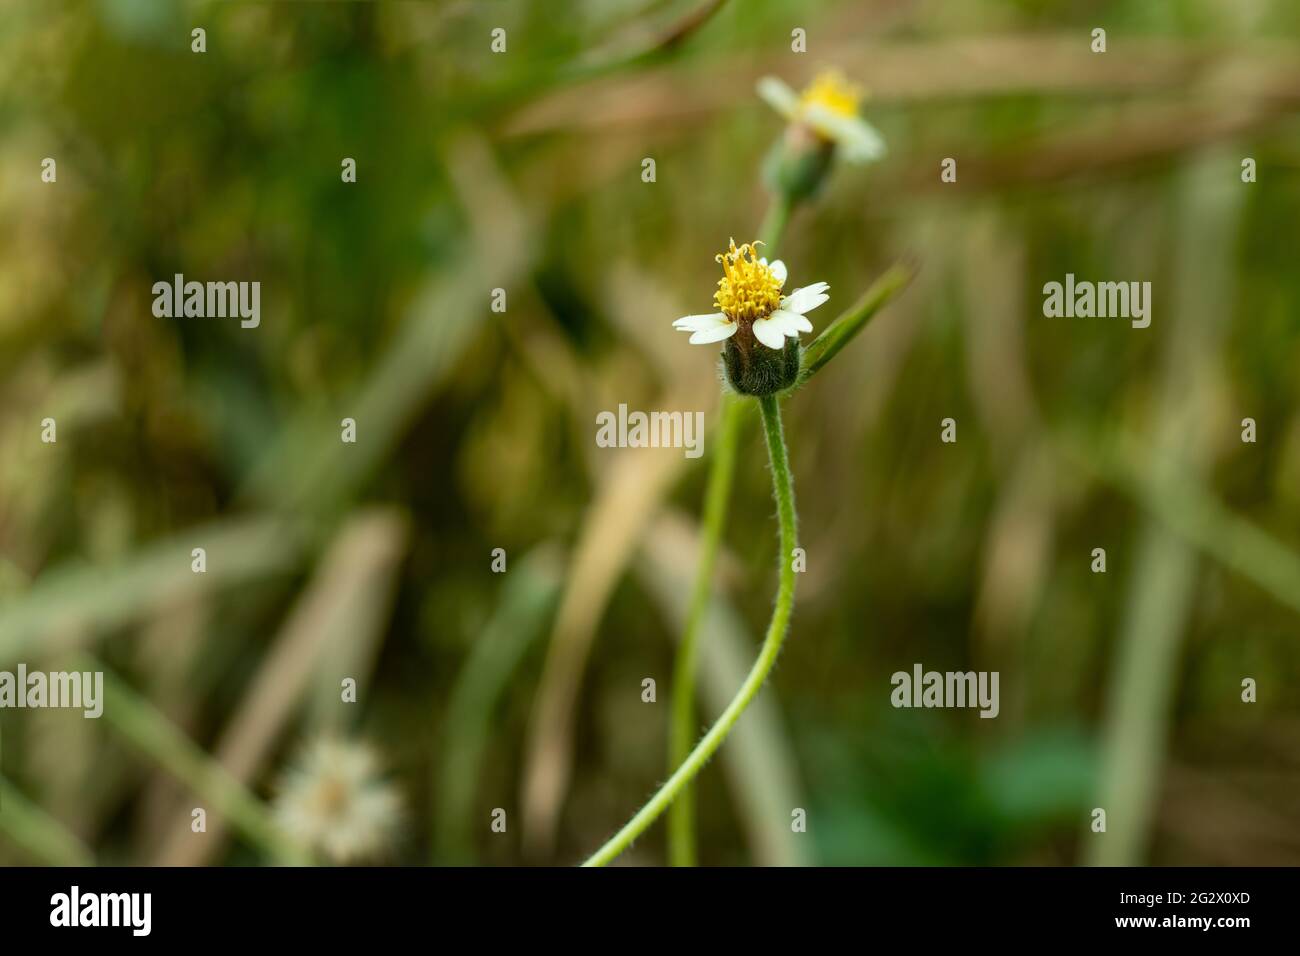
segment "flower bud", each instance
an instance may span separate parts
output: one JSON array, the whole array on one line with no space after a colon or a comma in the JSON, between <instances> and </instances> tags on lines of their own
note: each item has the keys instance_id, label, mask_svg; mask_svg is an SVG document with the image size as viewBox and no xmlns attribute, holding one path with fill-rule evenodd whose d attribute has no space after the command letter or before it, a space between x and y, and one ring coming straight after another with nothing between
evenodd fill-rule
<instances>
[{"instance_id":1,"label":"flower bud","mask_svg":"<svg viewBox=\"0 0 1300 956\"><path fill-rule=\"evenodd\" d=\"M811 199L818 193L831 167L835 149L834 143L820 137L809 127L800 123L793 123L787 127L783 138L773 146L764 163L764 175L770 189L794 203Z\"/></svg>"},{"instance_id":2,"label":"flower bud","mask_svg":"<svg viewBox=\"0 0 1300 956\"><path fill-rule=\"evenodd\" d=\"M797 338L787 338L783 348L779 350L769 348L756 340L751 334L737 334L725 341L722 356L722 364L726 381L737 393L755 396L764 396L782 391L794 385L800 371L801 349Z\"/></svg>"}]
</instances>

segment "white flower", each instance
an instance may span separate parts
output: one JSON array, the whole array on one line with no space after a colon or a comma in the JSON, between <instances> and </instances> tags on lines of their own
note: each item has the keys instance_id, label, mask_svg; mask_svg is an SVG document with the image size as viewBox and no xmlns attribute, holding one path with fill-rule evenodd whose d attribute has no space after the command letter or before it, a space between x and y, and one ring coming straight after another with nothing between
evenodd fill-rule
<instances>
[{"instance_id":1,"label":"white flower","mask_svg":"<svg viewBox=\"0 0 1300 956\"><path fill-rule=\"evenodd\" d=\"M824 141L834 144L845 160L854 163L865 163L881 158L886 150L883 138L859 113L862 91L835 71L823 71L800 95L777 77L768 76L761 79L757 87L758 94L790 123L806 126Z\"/></svg>"},{"instance_id":2,"label":"white flower","mask_svg":"<svg viewBox=\"0 0 1300 956\"><path fill-rule=\"evenodd\" d=\"M743 329L751 329L754 338L768 348L778 350L784 347L786 337L798 338L800 333L812 331L813 325L804 315L828 300L828 283L820 282L794 290L788 297L781 293L787 278L787 268L780 259L772 262L756 257L755 248L760 242L747 243L737 248L732 239L729 249L715 258L723 265L724 273L714 297L717 312L684 316L672 322L675 329L692 333L689 342L693 344L709 344L728 339Z\"/></svg>"},{"instance_id":3,"label":"white flower","mask_svg":"<svg viewBox=\"0 0 1300 956\"><path fill-rule=\"evenodd\" d=\"M377 855L386 849L402 818L401 801L397 791L378 776L378 759L367 745L322 738L304 748L295 766L285 774L274 803L275 815L286 832L300 842L318 851L334 863L348 863Z\"/></svg>"}]
</instances>

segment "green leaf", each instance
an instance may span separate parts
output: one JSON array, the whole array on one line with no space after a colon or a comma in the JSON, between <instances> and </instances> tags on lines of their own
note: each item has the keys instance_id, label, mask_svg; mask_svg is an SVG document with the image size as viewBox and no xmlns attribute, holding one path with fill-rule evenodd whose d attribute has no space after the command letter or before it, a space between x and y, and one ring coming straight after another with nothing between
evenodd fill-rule
<instances>
[{"instance_id":1,"label":"green leaf","mask_svg":"<svg viewBox=\"0 0 1300 956\"><path fill-rule=\"evenodd\" d=\"M910 263L897 263L878 278L852 307L838 317L804 350L802 367L794 389L801 387L855 337L880 310L897 296L910 282L917 270Z\"/></svg>"}]
</instances>

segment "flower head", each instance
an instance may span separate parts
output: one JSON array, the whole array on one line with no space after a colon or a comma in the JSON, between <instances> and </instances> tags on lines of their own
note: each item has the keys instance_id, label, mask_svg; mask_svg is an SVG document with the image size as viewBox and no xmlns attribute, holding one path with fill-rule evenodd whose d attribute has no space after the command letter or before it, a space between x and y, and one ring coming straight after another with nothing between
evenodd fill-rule
<instances>
[{"instance_id":1,"label":"flower head","mask_svg":"<svg viewBox=\"0 0 1300 956\"><path fill-rule=\"evenodd\" d=\"M769 262L757 254L758 241L737 246L732 239L727 250L715 257L724 270L713 298L717 312L684 316L674 321L673 328L691 333L690 344L708 344L726 340L724 359L729 378L738 391L748 394L766 394L792 383L792 375L798 371L798 336L813 329L805 314L828 300L827 283L818 282L783 296L782 291L788 272L782 260Z\"/></svg>"},{"instance_id":2,"label":"flower head","mask_svg":"<svg viewBox=\"0 0 1300 956\"><path fill-rule=\"evenodd\" d=\"M401 800L395 789L380 778L377 757L368 746L322 737L304 748L296 765L283 777L274 806L276 816L287 833L335 863L348 863L375 856L384 851L401 820Z\"/></svg>"},{"instance_id":3,"label":"flower head","mask_svg":"<svg viewBox=\"0 0 1300 956\"><path fill-rule=\"evenodd\" d=\"M756 248L761 242L746 243L737 248L733 238L728 249L714 258L722 265L724 274L714 295L714 304L718 312L685 316L674 321L674 329L691 332L690 344L707 344L730 338L740 332L742 338L751 337L769 349L778 350L784 348L786 336L797 340L800 332L812 332L812 324L804 315L828 300L827 283L821 282L796 290L786 297L781 292L787 277L786 265L780 259L771 263L757 256Z\"/></svg>"},{"instance_id":4,"label":"flower head","mask_svg":"<svg viewBox=\"0 0 1300 956\"><path fill-rule=\"evenodd\" d=\"M862 88L850 82L838 71L821 71L802 93L797 93L781 80L773 76L764 77L758 84L758 94L789 122L795 136L809 132L822 143L833 146L848 162L863 163L878 159L885 154L884 141L876 130L862 118L859 111L864 95Z\"/></svg>"}]
</instances>

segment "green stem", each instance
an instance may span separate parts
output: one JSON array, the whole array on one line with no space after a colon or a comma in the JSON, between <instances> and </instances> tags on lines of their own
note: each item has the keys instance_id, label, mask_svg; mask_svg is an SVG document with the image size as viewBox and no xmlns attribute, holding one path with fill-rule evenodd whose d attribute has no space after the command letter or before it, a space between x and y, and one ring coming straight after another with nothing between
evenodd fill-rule
<instances>
[{"instance_id":1,"label":"green stem","mask_svg":"<svg viewBox=\"0 0 1300 956\"><path fill-rule=\"evenodd\" d=\"M778 193L773 196L759 231L759 239L763 244L762 255L770 260L774 255L797 201L782 193Z\"/></svg>"},{"instance_id":2,"label":"green stem","mask_svg":"<svg viewBox=\"0 0 1300 956\"><path fill-rule=\"evenodd\" d=\"M674 666L668 772L680 767L689 754L697 734L695 705L699 634L712 591L714 569L727 514L741 427L744 404L738 397L724 393L702 518L699 559L686 621ZM668 825L669 860L673 866L695 866L697 859L693 787L687 786L670 809ZM773 258L797 201L779 192L772 199L759 232L765 256Z\"/></svg>"},{"instance_id":3,"label":"green stem","mask_svg":"<svg viewBox=\"0 0 1300 956\"><path fill-rule=\"evenodd\" d=\"M674 668L669 772L681 765L688 755L696 739L695 690L700 629L711 597L713 573L729 503L744 405L740 398L725 393L703 511L699 559L686 621ZM693 788L687 786L673 805L669 819L669 857L673 866L694 866L696 862Z\"/></svg>"},{"instance_id":4,"label":"green stem","mask_svg":"<svg viewBox=\"0 0 1300 956\"><path fill-rule=\"evenodd\" d=\"M769 395L759 399L772 471L774 495L778 509L780 555L778 591L774 609L762 648L745 681L723 713L673 774L630 821L586 862L584 866L602 866L613 860L649 827L677 797L718 749L761 688L774 666L785 638L793 608L795 583L792 555L797 545L796 516L793 485L783 433L777 397Z\"/></svg>"}]
</instances>

